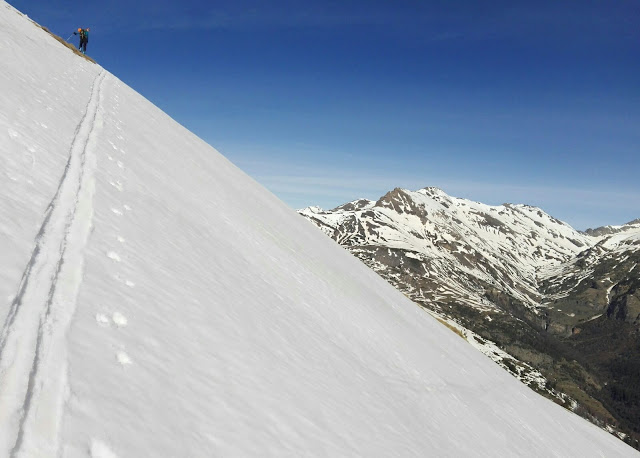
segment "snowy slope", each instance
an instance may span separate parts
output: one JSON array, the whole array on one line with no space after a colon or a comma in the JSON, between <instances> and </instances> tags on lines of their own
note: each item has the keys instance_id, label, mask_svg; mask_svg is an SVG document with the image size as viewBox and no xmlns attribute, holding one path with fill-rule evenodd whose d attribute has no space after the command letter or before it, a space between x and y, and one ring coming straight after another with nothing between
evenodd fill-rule
<instances>
[{"instance_id":1,"label":"snowy slope","mask_svg":"<svg viewBox=\"0 0 640 458\"><path fill-rule=\"evenodd\" d=\"M4 323L0 336L0 456L138 457L149 456L625 456L636 453L620 441L528 390L421 310L212 149L102 68L79 58L0 0L0 147L2 154L0 209L0 315Z\"/></svg>"}]
</instances>

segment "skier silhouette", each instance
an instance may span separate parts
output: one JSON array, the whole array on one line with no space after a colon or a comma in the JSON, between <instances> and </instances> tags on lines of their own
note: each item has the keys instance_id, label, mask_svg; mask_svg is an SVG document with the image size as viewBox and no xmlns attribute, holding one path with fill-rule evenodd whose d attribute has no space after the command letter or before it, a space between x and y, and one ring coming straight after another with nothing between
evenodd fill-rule
<instances>
[{"instance_id":1,"label":"skier silhouette","mask_svg":"<svg viewBox=\"0 0 640 458\"><path fill-rule=\"evenodd\" d=\"M78 48L83 54L86 54L86 49L88 42L89 31L90 29L88 28L84 29L79 27L77 31L72 34L76 35L80 35L80 40Z\"/></svg>"}]
</instances>

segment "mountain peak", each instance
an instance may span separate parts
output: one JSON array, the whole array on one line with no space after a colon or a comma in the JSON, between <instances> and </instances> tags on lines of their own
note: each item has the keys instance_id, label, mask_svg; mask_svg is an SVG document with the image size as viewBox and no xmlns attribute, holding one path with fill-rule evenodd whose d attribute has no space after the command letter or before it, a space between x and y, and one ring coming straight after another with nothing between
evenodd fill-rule
<instances>
[{"instance_id":1,"label":"mountain peak","mask_svg":"<svg viewBox=\"0 0 640 458\"><path fill-rule=\"evenodd\" d=\"M422 194L435 196L436 195L440 195L449 196L446 192L441 189L437 187L424 187L415 192L417 192Z\"/></svg>"},{"instance_id":2,"label":"mountain peak","mask_svg":"<svg viewBox=\"0 0 640 458\"><path fill-rule=\"evenodd\" d=\"M585 234L595 237L601 237L615 234L623 232L632 231L640 228L640 219L636 219L631 221L620 226L615 226L609 225L596 228L595 229L589 228L584 231Z\"/></svg>"},{"instance_id":3,"label":"mountain peak","mask_svg":"<svg viewBox=\"0 0 640 458\"><path fill-rule=\"evenodd\" d=\"M325 232L402 292L453 327L471 343L529 385L580 412L598 411L598 417L586 416L615 432L633 443L638 424L625 421L628 404L608 396L634 381L626 379L621 382L607 363L613 348L637 348L636 327L640 320L637 266L640 262L640 225L633 222L599 237L581 233L536 207L523 204L489 205L449 196L441 190L427 188L414 192L397 188L382 196L372 211L354 211L323 215L323 224L313 220ZM556 364L562 354L573 355L575 336L584 330L587 352L581 356L605 367L575 370L568 375L563 367ZM592 370L595 374L611 372L610 385L614 391L602 390L595 399L587 394L593 388L583 381L592 378L583 375ZM616 332L615 325L598 321L605 313L633 327L613 344L607 332ZM571 388L570 395L555 390L552 380L558 377L572 379L579 392ZM619 366L621 371L636 363L633 354L622 357L626 362ZM557 337L559 347L548 344L548 334ZM602 403L613 406L611 412L596 406ZM595 350L592 341L600 341ZM564 348L563 338L570 343Z\"/></svg>"},{"instance_id":4,"label":"mountain peak","mask_svg":"<svg viewBox=\"0 0 640 458\"><path fill-rule=\"evenodd\" d=\"M593 243L592 239L583 235L536 207L516 204L493 206L452 197L439 188L431 187L414 191L398 188L389 191L374 204L375 212L363 212L353 207L350 211L342 210L339 218L325 215L323 231L347 245L386 246L421 253L425 256L441 260L448 267L462 261L467 271L475 271L478 278L488 281L485 263L491 263L494 269L497 261L505 274L502 280L521 285L519 287L505 286L524 302L534 304L537 300L534 274L538 269L564 262ZM486 300L472 289L467 291L468 296L485 308ZM443 266L443 276L453 275L451 268ZM467 290L466 286L460 285L460 289Z\"/></svg>"},{"instance_id":5,"label":"mountain peak","mask_svg":"<svg viewBox=\"0 0 640 458\"><path fill-rule=\"evenodd\" d=\"M350 211L361 210L372 207L376 203L367 199L361 198L355 200L339 206L333 209L332 211Z\"/></svg>"}]
</instances>

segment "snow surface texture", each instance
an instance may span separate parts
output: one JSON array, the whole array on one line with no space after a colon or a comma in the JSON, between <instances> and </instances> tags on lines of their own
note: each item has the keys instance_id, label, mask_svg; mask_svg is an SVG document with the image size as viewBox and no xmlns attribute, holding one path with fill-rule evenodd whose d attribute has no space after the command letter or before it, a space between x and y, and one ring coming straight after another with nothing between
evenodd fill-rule
<instances>
[{"instance_id":1,"label":"snow surface texture","mask_svg":"<svg viewBox=\"0 0 640 458\"><path fill-rule=\"evenodd\" d=\"M102 68L76 56L23 16L0 0L0 161L0 251L0 317L4 323L0 336L0 456L32 457L255 456L623 456L636 453L617 439L530 391L419 308L220 155Z\"/></svg>"}]
</instances>

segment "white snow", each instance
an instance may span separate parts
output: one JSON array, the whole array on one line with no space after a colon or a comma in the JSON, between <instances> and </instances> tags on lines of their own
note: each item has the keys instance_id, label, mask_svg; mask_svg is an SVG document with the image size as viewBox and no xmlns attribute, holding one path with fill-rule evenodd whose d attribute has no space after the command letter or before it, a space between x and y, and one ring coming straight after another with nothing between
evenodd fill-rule
<instances>
[{"instance_id":1,"label":"white snow","mask_svg":"<svg viewBox=\"0 0 640 458\"><path fill-rule=\"evenodd\" d=\"M635 452L614 437L529 390L419 308L220 155L105 70L78 57L0 0L0 187L0 297L8 298L0 307L0 456L128 457L169 456L633 456Z\"/></svg>"}]
</instances>

